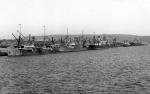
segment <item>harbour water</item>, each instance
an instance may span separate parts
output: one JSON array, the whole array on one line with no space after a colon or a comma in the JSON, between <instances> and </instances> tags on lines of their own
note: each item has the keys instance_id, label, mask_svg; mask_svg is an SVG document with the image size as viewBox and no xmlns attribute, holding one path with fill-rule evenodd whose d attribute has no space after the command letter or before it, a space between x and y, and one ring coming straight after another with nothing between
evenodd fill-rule
<instances>
[{"instance_id":1,"label":"harbour water","mask_svg":"<svg viewBox=\"0 0 150 94\"><path fill-rule=\"evenodd\" d=\"M125 47L113 48L101 50L94 50L78 52L63 53L34 56L12 57L0 57L0 94L150 94L150 46L136 46L134 47Z\"/></svg>"}]
</instances>

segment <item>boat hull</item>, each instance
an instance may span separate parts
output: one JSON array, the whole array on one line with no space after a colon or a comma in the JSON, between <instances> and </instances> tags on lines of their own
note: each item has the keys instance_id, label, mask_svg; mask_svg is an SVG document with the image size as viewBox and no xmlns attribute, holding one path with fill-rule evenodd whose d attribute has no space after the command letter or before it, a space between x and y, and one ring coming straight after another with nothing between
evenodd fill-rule
<instances>
[{"instance_id":1,"label":"boat hull","mask_svg":"<svg viewBox=\"0 0 150 94\"><path fill-rule=\"evenodd\" d=\"M85 51L89 50L86 48L79 48L81 47L77 48L70 48L64 47L60 47L58 50L58 52L74 52Z\"/></svg>"},{"instance_id":2,"label":"boat hull","mask_svg":"<svg viewBox=\"0 0 150 94\"><path fill-rule=\"evenodd\" d=\"M93 45L89 45L88 48L88 50L97 50L108 49L109 47L110 46L105 46Z\"/></svg>"},{"instance_id":3,"label":"boat hull","mask_svg":"<svg viewBox=\"0 0 150 94\"><path fill-rule=\"evenodd\" d=\"M54 52L50 49L36 48L31 49L33 50L27 50L23 49L13 48L14 49L9 49L8 52L8 56L27 56L40 55L53 53Z\"/></svg>"},{"instance_id":4,"label":"boat hull","mask_svg":"<svg viewBox=\"0 0 150 94\"><path fill-rule=\"evenodd\" d=\"M7 56L8 55L7 50L7 48L0 48L0 56Z\"/></svg>"},{"instance_id":5,"label":"boat hull","mask_svg":"<svg viewBox=\"0 0 150 94\"><path fill-rule=\"evenodd\" d=\"M0 52L0 56L8 56L7 52Z\"/></svg>"}]
</instances>

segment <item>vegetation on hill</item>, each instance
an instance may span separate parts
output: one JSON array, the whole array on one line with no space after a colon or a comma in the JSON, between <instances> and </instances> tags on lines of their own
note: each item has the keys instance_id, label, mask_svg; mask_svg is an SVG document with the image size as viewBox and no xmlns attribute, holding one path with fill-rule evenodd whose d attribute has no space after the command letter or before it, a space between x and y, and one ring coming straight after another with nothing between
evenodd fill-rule
<instances>
[{"instance_id":1,"label":"vegetation on hill","mask_svg":"<svg viewBox=\"0 0 150 94\"><path fill-rule=\"evenodd\" d=\"M116 41L133 41L135 38L141 41L144 41L150 43L150 36L138 36L134 35L122 34L103 34L99 35L95 35L96 37L101 36L101 37L104 36L107 38L105 39L112 40L115 38L118 40ZM65 38L66 35L47 35L46 38L47 36L47 40L52 39L53 36L56 40L62 38L60 37ZM42 40L45 38L42 36L35 36L35 39L38 40ZM92 38L94 36L91 34L86 34L84 35L83 36L88 38ZM72 37L82 36L82 35L69 35L69 37L74 38Z\"/></svg>"}]
</instances>

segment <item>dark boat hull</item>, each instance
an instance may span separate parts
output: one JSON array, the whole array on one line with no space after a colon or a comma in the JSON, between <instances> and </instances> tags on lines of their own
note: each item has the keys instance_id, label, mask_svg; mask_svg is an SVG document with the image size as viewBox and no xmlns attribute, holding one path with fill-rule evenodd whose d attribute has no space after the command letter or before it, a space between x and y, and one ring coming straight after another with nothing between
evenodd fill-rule
<instances>
[{"instance_id":1,"label":"dark boat hull","mask_svg":"<svg viewBox=\"0 0 150 94\"><path fill-rule=\"evenodd\" d=\"M105 46L93 45L89 45L88 48L88 50L97 50L108 49L109 47L110 46Z\"/></svg>"},{"instance_id":2,"label":"dark boat hull","mask_svg":"<svg viewBox=\"0 0 150 94\"><path fill-rule=\"evenodd\" d=\"M0 56L8 56L7 52L0 52Z\"/></svg>"},{"instance_id":3,"label":"dark boat hull","mask_svg":"<svg viewBox=\"0 0 150 94\"><path fill-rule=\"evenodd\" d=\"M0 56L7 56L8 55L7 50L7 48L0 48Z\"/></svg>"}]
</instances>

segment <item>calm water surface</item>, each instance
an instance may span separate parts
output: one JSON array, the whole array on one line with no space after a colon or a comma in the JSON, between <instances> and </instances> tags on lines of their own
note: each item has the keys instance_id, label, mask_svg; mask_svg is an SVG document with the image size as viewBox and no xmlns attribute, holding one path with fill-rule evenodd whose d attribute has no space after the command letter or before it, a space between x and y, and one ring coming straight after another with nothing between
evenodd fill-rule
<instances>
[{"instance_id":1,"label":"calm water surface","mask_svg":"<svg viewBox=\"0 0 150 94\"><path fill-rule=\"evenodd\" d=\"M140 46L142 47L110 48L112 49L100 50L89 51L77 52L67 53L53 54L37 56L13 57L0 57L0 94L150 94L150 46Z\"/></svg>"}]
</instances>

